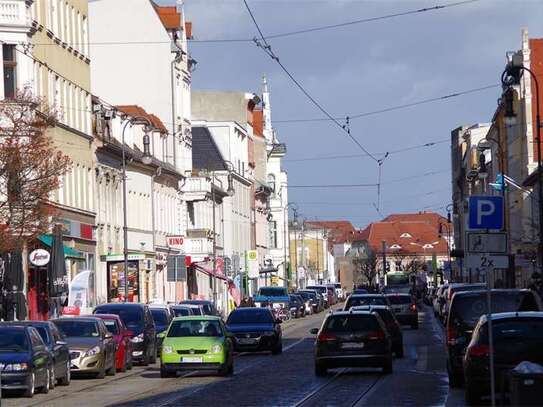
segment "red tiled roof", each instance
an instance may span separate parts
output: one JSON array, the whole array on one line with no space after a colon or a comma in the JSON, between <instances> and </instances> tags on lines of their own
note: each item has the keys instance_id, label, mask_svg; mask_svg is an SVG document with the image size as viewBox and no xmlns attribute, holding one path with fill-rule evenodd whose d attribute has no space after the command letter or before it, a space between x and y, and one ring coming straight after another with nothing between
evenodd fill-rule
<instances>
[{"instance_id":1,"label":"red tiled roof","mask_svg":"<svg viewBox=\"0 0 543 407\"><path fill-rule=\"evenodd\" d=\"M360 238L366 239L374 251L378 252L382 252L382 241L387 242L387 253L410 254L414 255L417 254L447 253L447 242L443 237L439 238L439 223L446 223L446 219L438 214L429 212L414 214L398 214L390 215L382 221L372 223L362 231L360 233ZM391 249L390 247L396 244L400 246L400 249ZM424 245L430 245L433 247L423 248Z\"/></svg>"},{"instance_id":2,"label":"red tiled roof","mask_svg":"<svg viewBox=\"0 0 543 407\"><path fill-rule=\"evenodd\" d=\"M152 114L147 113L143 108L137 105L119 105L115 107L122 112L130 116L135 117L143 117L149 120L153 125L156 129L163 133L167 133L168 131L161 120L156 116Z\"/></svg>"},{"instance_id":3,"label":"red tiled roof","mask_svg":"<svg viewBox=\"0 0 543 407\"><path fill-rule=\"evenodd\" d=\"M326 229L329 231L331 240L335 243L342 243L348 241L352 241L354 235L356 231L351 222L343 220L337 221L309 221L305 222L311 227Z\"/></svg>"},{"instance_id":4,"label":"red tiled roof","mask_svg":"<svg viewBox=\"0 0 543 407\"><path fill-rule=\"evenodd\" d=\"M159 6L153 3L155 9L164 27L168 30L178 30L181 26L181 14L177 12L177 11L175 6Z\"/></svg>"}]
</instances>

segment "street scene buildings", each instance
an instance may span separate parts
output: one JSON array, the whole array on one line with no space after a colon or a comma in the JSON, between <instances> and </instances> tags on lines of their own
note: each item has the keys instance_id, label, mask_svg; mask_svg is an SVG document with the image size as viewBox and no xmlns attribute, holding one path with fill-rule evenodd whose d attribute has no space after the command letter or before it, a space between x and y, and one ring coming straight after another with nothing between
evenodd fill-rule
<instances>
[{"instance_id":1,"label":"street scene buildings","mask_svg":"<svg viewBox=\"0 0 543 407\"><path fill-rule=\"evenodd\" d=\"M543 33L517 28L517 19L502 17L517 31L515 44L482 23L505 6L480 7L477 0L395 11L392 3L373 5L368 16L356 5L325 0L316 7L298 2L271 5L249 0L211 4L190 0L0 0L0 231L0 400L8 393L7 405L24 405L38 391L37 404L50 405L446 405L485 404L535 405L517 375L532 373L540 395L543 360L535 348L543 339L543 315L543 283L543 162L542 157ZM438 41L446 21L464 22L463 7L477 13L482 29L449 52L473 70L480 61L505 55L499 84L457 90L443 72L468 82L465 68L418 53L422 47L443 56ZM405 36L372 46L372 38L389 38L384 34L356 34L366 42L351 45L342 37L329 47L334 30L362 29L364 24L415 14L442 13L453 6L457 12L440 21L440 25L396 26ZM476 102L438 108L413 119L413 111L482 92L492 95ZM87 375L68 386L81 372L100 379L118 374L122 376L87 386ZM494 33L492 46L475 48L486 31ZM262 62L241 48L251 46L266 59ZM351 7L362 15L344 22ZM271 28L279 20L291 21L278 31ZM48 393L58 384L64 386L56 396ZM386 114L398 114L395 120L379 120ZM389 93L400 82L402 95ZM411 168L425 166L424 172L411 174ZM512 344L526 351L511 354ZM435 79L426 69L441 70ZM207 375L217 370L220 380Z\"/></svg>"}]
</instances>

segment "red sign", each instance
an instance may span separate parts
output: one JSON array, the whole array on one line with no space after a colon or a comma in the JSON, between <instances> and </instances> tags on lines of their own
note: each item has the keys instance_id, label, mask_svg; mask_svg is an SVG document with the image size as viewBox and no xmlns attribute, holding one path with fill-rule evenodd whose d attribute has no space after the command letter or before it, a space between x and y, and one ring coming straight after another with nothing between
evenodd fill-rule
<instances>
[{"instance_id":1,"label":"red sign","mask_svg":"<svg viewBox=\"0 0 543 407\"><path fill-rule=\"evenodd\" d=\"M173 248L179 249L183 247L184 241L184 237L182 236L168 236L167 239L167 243L168 247Z\"/></svg>"}]
</instances>

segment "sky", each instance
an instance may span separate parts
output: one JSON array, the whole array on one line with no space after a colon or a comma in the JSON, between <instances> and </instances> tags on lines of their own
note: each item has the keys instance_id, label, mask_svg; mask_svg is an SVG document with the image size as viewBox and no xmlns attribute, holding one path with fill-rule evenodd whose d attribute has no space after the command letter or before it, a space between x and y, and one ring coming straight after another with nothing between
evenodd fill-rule
<instances>
[{"instance_id":1,"label":"sky","mask_svg":"<svg viewBox=\"0 0 543 407\"><path fill-rule=\"evenodd\" d=\"M431 210L443 213L451 198L450 153L450 131L458 126L490 122L500 96L499 86L457 97L357 118L350 121L351 135L378 159L391 152L382 165L381 203L376 211L377 190L375 186L351 188L297 188L306 185L377 184L379 165L365 153L332 121L300 122L282 122L286 120L321 118L325 117L292 82L275 61L253 43L248 42L191 42L189 51L198 63L193 75L193 89L236 90L260 93L262 76L266 74L271 90L272 122L280 141L287 144L288 153L284 161L289 180L289 201L295 203L306 219L349 219L355 226L362 227L391 213ZM543 2L536 0L479 0L457 6L269 40L273 51L288 70L333 117L345 117L498 84L506 61L506 52L521 48L521 28L527 28L531 38L543 37ZM455 3L455 0L412 1L407 0L247 0L265 36L319 26L335 24ZM186 18L193 22L193 35L196 40L254 38L258 34L242 0L185 0ZM412 148L428 143L438 143L427 147ZM174 0L160 0L164 4L173 4Z\"/></svg>"}]
</instances>

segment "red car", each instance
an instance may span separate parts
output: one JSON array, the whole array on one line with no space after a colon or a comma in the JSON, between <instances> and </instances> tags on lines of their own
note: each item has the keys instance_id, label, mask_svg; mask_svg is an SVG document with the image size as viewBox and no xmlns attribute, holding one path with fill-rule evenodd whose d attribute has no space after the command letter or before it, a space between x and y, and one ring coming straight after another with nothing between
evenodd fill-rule
<instances>
[{"instance_id":1,"label":"red car","mask_svg":"<svg viewBox=\"0 0 543 407\"><path fill-rule=\"evenodd\" d=\"M113 336L117 346L116 355L116 367L117 371L124 372L128 369L129 370L133 368L132 351L132 343L130 339L133 335L131 331L128 330L118 315L112 314L93 314L92 316L102 319L108 330Z\"/></svg>"}]
</instances>

